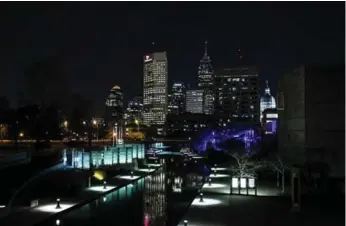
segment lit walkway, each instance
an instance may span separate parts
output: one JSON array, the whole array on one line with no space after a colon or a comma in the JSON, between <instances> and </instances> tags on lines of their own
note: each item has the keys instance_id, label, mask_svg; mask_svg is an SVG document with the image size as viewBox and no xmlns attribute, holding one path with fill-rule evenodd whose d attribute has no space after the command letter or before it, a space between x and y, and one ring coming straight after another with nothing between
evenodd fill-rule
<instances>
[{"instance_id":1,"label":"lit walkway","mask_svg":"<svg viewBox=\"0 0 346 226\"><path fill-rule=\"evenodd\" d=\"M211 174L212 181L210 186L208 180L201 190L203 196L197 196L191 204L188 211L178 225L181 226L240 226L271 225L290 226L307 225L321 226L330 225L344 225L344 195L342 199L335 197L329 197L320 198L302 197L302 205L300 213L291 213L291 201L290 197L281 197L277 195L276 188L269 190L262 184L258 189L257 196L251 195L230 195L230 186L231 178L227 176L226 171L221 170ZM183 224L186 219L187 224ZM243 190L242 194L246 194Z\"/></svg>"},{"instance_id":2,"label":"lit walkway","mask_svg":"<svg viewBox=\"0 0 346 226\"><path fill-rule=\"evenodd\" d=\"M6 217L0 218L0 225L3 226L15 226L13 225L27 226L36 224L54 215L69 209L73 209L78 208L83 205L109 193L112 196L111 194L120 189L127 188L127 184L132 190L132 183L138 180L155 171L153 168L149 169L140 169L134 172L133 177L129 174L130 175L121 175L119 178L115 177L108 180L105 186L102 184L97 185L86 188L85 191L80 194L78 198L74 199L66 199L61 196L60 205L61 208L56 208L57 204L56 200L52 201L48 201L42 202L39 206L32 208L16 213L14 213ZM108 195L104 196L107 197Z\"/></svg>"}]
</instances>

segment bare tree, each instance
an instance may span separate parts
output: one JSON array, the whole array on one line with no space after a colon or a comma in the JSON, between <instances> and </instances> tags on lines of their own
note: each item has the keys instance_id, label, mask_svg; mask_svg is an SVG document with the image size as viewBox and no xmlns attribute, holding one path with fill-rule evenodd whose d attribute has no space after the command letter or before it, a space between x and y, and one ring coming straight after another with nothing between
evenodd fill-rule
<instances>
[{"instance_id":1,"label":"bare tree","mask_svg":"<svg viewBox=\"0 0 346 226\"><path fill-rule=\"evenodd\" d=\"M225 152L229 155L234 159L236 160L237 165L234 167L232 167L232 171L236 172L236 175L240 177L253 177L256 175L256 171L257 171L265 166L264 164L255 158L255 156L258 152L258 151L257 147L252 145L253 146L246 147L245 143L244 142L233 139L226 142L225 141L226 148L224 148Z\"/></svg>"},{"instance_id":2,"label":"bare tree","mask_svg":"<svg viewBox=\"0 0 346 226\"><path fill-rule=\"evenodd\" d=\"M274 171L277 173L277 187L279 187L280 185L280 176L281 174L281 192L284 193L285 191L285 169L289 169L283 162L280 155L279 154L275 154L275 157L271 160L269 161L269 165L272 169Z\"/></svg>"}]
</instances>

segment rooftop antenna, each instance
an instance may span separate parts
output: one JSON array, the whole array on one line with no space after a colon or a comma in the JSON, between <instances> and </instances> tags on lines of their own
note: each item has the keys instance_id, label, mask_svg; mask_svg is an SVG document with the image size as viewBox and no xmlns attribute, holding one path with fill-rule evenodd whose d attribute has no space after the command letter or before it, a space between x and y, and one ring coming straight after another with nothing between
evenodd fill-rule
<instances>
[{"instance_id":1,"label":"rooftop antenna","mask_svg":"<svg viewBox=\"0 0 346 226\"><path fill-rule=\"evenodd\" d=\"M207 55L207 49L208 41L206 39L205 44L205 55Z\"/></svg>"}]
</instances>

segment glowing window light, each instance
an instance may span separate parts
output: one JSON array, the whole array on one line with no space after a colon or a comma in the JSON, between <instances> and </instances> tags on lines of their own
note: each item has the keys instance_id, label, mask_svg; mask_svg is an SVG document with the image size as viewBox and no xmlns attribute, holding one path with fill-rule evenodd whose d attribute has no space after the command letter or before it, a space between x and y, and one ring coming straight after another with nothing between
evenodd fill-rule
<instances>
[{"instance_id":1,"label":"glowing window light","mask_svg":"<svg viewBox=\"0 0 346 226\"><path fill-rule=\"evenodd\" d=\"M249 178L248 181L249 184L249 188L254 188L255 186L255 179L253 178Z\"/></svg>"},{"instance_id":2,"label":"glowing window light","mask_svg":"<svg viewBox=\"0 0 346 226\"><path fill-rule=\"evenodd\" d=\"M240 187L242 188L246 188L246 178L240 178Z\"/></svg>"},{"instance_id":3,"label":"glowing window light","mask_svg":"<svg viewBox=\"0 0 346 226\"><path fill-rule=\"evenodd\" d=\"M232 178L232 188L238 188L238 178Z\"/></svg>"}]
</instances>

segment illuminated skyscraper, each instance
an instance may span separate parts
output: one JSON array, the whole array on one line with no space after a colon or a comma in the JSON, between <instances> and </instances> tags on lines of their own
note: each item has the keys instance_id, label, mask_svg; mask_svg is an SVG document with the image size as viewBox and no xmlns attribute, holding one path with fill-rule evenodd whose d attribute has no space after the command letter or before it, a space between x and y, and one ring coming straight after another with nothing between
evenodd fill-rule
<instances>
[{"instance_id":1,"label":"illuminated skyscraper","mask_svg":"<svg viewBox=\"0 0 346 226\"><path fill-rule=\"evenodd\" d=\"M260 115L259 94L259 79L257 70L253 67L241 66L237 66L237 67L221 70L216 73L215 82L215 113L221 118L233 121L243 121L260 122L259 113Z\"/></svg>"},{"instance_id":2,"label":"illuminated skyscraper","mask_svg":"<svg viewBox=\"0 0 346 226\"><path fill-rule=\"evenodd\" d=\"M200 62L200 64L198 70L198 84L197 82L198 89L200 89L204 90L203 103L203 113L206 114L213 114L214 110L214 94L213 90L214 82L214 71L211 62L211 60L207 53L207 40L205 43L205 52L203 57Z\"/></svg>"},{"instance_id":3,"label":"illuminated skyscraper","mask_svg":"<svg viewBox=\"0 0 346 226\"><path fill-rule=\"evenodd\" d=\"M266 85L265 92L264 96L261 97L260 102L260 106L261 120L263 116L263 111L267 109L275 109L276 107L276 103L275 98L271 95L270 90L268 83L268 81L266 81Z\"/></svg>"},{"instance_id":4,"label":"illuminated skyscraper","mask_svg":"<svg viewBox=\"0 0 346 226\"><path fill-rule=\"evenodd\" d=\"M186 112L203 114L203 98L204 90L187 90L186 93Z\"/></svg>"},{"instance_id":5,"label":"illuminated skyscraper","mask_svg":"<svg viewBox=\"0 0 346 226\"><path fill-rule=\"evenodd\" d=\"M143 115L143 123L148 126L155 125L164 125L166 118L168 101L167 94L168 72L168 63L167 59L166 52L155 52L151 54L145 55L143 61L144 65L143 72L143 106L144 110Z\"/></svg>"},{"instance_id":6,"label":"illuminated skyscraper","mask_svg":"<svg viewBox=\"0 0 346 226\"><path fill-rule=\"evenodd\" d=\"M110 91L105 103L106 109L106 115L105 119L108 125L110 123L114 125L114 123L120 123L123 119L123 115L124 111L123 106L123 93L119 86L115 85Z\"/></svg>"},{"instance_id":7,"label":"illuminated skyscraper","mask_svg":"<svg viewBox=\"0 0 346 226\"><path fill-rule=\"evenodd\" d=\"M138 96L129 101L128 106L125 113L124 117L125 121L125 125L133 123L134 125L136 122L141 123L143 122L143 118L142 113L143 115L143 110L142 97Z\"/></svg>"},{"instance_id":8,"label":"illuminated skyscraper","mask_svg":"<svg viewBox=\"0 0 346 226\"><path fill-rule=\"evenodd\" d=\"M170 96L170 106L173 114L180 114L184 112L185 110L185 95L186 93L185 86L184 84L179 82L174 82L172 88L172 92Z\"/></svg>"}]
</instances>

